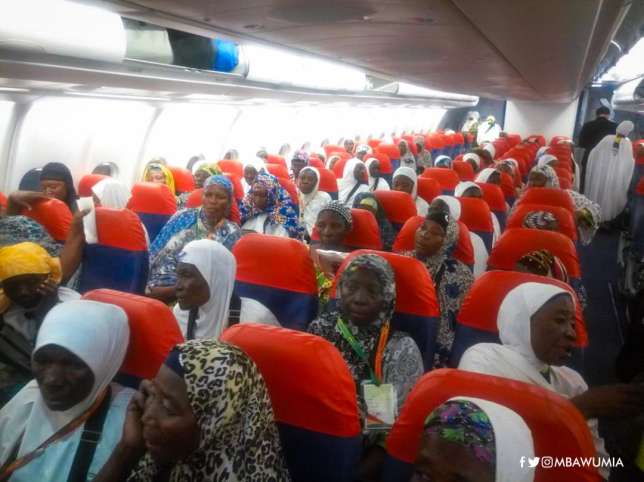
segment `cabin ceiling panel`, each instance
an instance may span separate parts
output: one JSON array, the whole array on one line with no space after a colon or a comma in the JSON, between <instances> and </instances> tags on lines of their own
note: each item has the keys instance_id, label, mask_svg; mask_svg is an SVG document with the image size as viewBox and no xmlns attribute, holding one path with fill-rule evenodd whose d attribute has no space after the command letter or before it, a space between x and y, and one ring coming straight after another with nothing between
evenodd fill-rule
<instances>
[{"instance_id":1,"label":"cabin ceiling panel","mask_svg":"<svg viewBox=\"0 0 644 482\"><path fill-rule=\"evenodd\" d=\"M255 39L354 64L375 73L437 89L501 98L511 97L528 100L563 101L573 99L590 79L623 15L623 1L581 0L402 0L394 1L360 0L334 1L324 0L114 0L110 2L120 13L201 34L218 32L246 40Z\"/></svg>"}]
</instances>

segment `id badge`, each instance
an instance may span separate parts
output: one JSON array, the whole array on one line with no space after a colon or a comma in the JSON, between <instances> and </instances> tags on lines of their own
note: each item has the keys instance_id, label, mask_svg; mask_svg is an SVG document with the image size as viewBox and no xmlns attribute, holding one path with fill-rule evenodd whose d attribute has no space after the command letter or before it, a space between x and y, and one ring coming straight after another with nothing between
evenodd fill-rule
<instances>
[{"instance_id":1,"label":"id badge","mask_svg":"<svg viewBox=\"0 0 644 482\"><path fill-rule=\"evenodd\" d=\"M397 399L395 387L389 383L383 383L378 386L369 381L362 381L362 387L363 397L366 403L367 411L365 426L365 430L372 431L376 431L389 430L394 423L397 413Z\"/></svg>"}]
</instances>

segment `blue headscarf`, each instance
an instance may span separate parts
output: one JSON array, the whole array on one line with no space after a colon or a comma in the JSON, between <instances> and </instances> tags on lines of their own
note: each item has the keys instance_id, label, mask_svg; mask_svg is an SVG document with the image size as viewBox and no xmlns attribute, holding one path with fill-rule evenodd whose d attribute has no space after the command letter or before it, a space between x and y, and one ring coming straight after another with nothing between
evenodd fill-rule
<instances>
[{"instance_id":1,"label":"blue headscarf","mask_svg":"<svg viewBox=\"0 0 644 482\"><path fill-rule=\"evenodd\" d=\"M203 186L204 190L213 185L217 185L223 187L228 193L230 198L232 198L234 193L234 188L232 183L226 176L222 175L213 175L205 181Z\"/></svg>"},{"instance_id":2,"label":"blue headscarf","mask_svg":"<svg viewBox=\"0 0 644 482\"><path fill-rule=\"evenodd\" d=\"M304 228L300 226L298 219L298 209L288 193L280 184L278 180L275 176L263 172L259 172L251 189L240 204L241 223L242 225L251 218L261 214L267 214L271 222L283 226L291 238L302 238L304 233ZM252 196L253 190L258 184L264 187L267 192L267 202L265 207L261 210L257 208L254 204Z\"/></svg>"}]
</instances>

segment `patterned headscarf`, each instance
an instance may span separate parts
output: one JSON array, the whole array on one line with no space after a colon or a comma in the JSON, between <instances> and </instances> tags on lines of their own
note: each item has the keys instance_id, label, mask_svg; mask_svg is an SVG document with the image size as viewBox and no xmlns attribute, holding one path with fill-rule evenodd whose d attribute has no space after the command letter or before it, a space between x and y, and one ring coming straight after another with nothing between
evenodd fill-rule
<instances>
[{"instance_id":1,"label":"patterned headscarf","mask_svg":"<svg viewBox=\"0 0 644 482\"><path fill-rule=\"evenodd\" d=\"M569 282L569 277L564 264L558 257L553 255L550 251L544 249L530 252L520 258L518 262L530 270L534 274L550 277L567 283Z\"/></svg>"},{"instance_id":2,"label":"patterned headscarf","mask_svg":"<svg viewBox=\"0 0 644 482\"><path fill-rule=\"evenodd\" d=\"M345 220L350 230L352 227L352 217L351 210L339 201L333 200L327 204L319 211L318 215L325 211L331 211L341 216Z\"/></svg>"},{"instance_id":3,"label":"patterned headscarf","mask_svg":"<svg viewBox=\"0 0 644 482\"><path fill-rule=\"evenodd\" d=\"M200 429L200 438L197 450L173 467L169 477L169 482L204 482L230 480L247 481L290 480L285 463L266 385L253 361L239 349L213 339L191 341L177 346L183 375L191 408ZM127 482L153 482L158 474L158 469L150 454L146 454L129 477Z\"/></svg>"},{"instance_id":4,"label":"patterned headscarf","mask_svg":"<svg viewBox=\"0 0 644 482\"><path fill-rule=\"evenodd\" d=\"M536 166L529 172L537 172L545 176L547 179L545 187L550 188L560 188L559 180L555 170L551 167L547 165L541 166Z\"/></svg>"},{"instance_id":5,"label":"patterned headscarf","mask_svg":"<svg viewBox=\"0 0 644 482\"><path fill-rule=\"evenodd\" d=\"M438 272L443 264L451 254L455 248L457 241L458 241L459 229L457 222L453 218L453 217L443 211L436 209L431 209L427 217L435 221L436 220L429 216L435 211L440 218L447 221L446 227L444 228L446 233L443 244L437 253L423 261L433 278Z\"/></svg>"},{"instance_id":6,"label":"patterned headscarf","mask_svg":"<svg viewBox=\"0 0 644 482\"><path fill-rule=\"evenodd\" d=\"M424 432L428 435L437 435L442 439L465 447L471 451L476 458L482 462L495 467L496 461L495 435L491 421L485 412L472 402L464 400L450 400L435 409L426 420Z\"/></svg>"},{"instance_id":7,"label":"patterned headscarf","mask_svg":"<svg viewBox=\"0 0 644 482\"><path fill-rule=\"evenodd\" d=\"M524 227L532 229L549 230L551 225L555 224L558 225L557 219L551 212L545 211L532 211L527 214L524 219L523 224Z\"/></svg>"},{"instance_id":8,"label":"patterned headscarf","mask_svg":"<svg viewBox=\"0 0 644 482\"><path fill-rule=\"evenodd\" d=\"M203 186L204 190L211 186L215 185L223 187L227 192L229 196L229 199L232 199L234 192L234 188L232 183L226 176L218 174L219 175L214 175L210 177L205 181Z\"/></svg>"},{"instance_id":9,"label":"patterned headscarf","mask_svg":"<svg viewBox=\"0 0 644 482\"><path fill-rule=\"evenodd\" d=\"M262 214L267 214L271 222L282 226L288 233L291 238L303 238L304 229L300 225L298 221L298 209L294 204L289 194L280 184L277 178L270 174L263 172L259 172L251 189L247 194L241 203L240 207L241 221L242 226L247 221L255 216ZM263 186L267 192L267 203L263 210L256 208L253 201L253 189L258 185Z\"/></svg>"}]
</instances>

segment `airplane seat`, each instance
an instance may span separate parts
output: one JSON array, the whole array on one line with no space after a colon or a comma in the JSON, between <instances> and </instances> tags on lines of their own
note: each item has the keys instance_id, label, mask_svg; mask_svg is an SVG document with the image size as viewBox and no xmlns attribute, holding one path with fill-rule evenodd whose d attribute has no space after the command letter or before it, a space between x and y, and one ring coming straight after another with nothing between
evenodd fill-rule
<instances>
[{"instance_id":1,"label":"airplane seat","mask_svg":"<svg viewBox=\"0 0 644 482\"><path fill-rule=\"evenodd\" d=\"M397 233L407 220L412 217L417 215L416 205L414 200L410 194L404 192L390 190L392 191L375 191L373 194L384 209L386 217L392 224Z\"/></svg>"},{"instance_id":2,"label":"airplane seat","mask_svg":"<svg viewBox=\"0 0 644 482\"><path fill-rule=\"evenodd\" d=\"M410 393L400 414L386 440L386 454L381 481L386 482L406 482L412 479L415 460L419 451L425 422L432 411L450 399L456 397L470 397L490 401L509 408L522 418L531 432L534 445L534 455L541 458L550 457L554 460L593 458L596 453L592 437L585 419L570 401L549 390L534 385L499 377L452 369L439 369L426 374L420 379ZM591 463L591 467L537 467L534 482L570 481L581 482L600 482L602 478Z\"/></svg>"},{"instance_id":3,"label":"airplane seat","mask_svg":"<svg viewBox=\"0 0 644 482\"><path fill-rule=\"evenodd\" d=\"M282 178L278 177L277 179L282 188L286 190L290 197L294 205L295 209L299 210L299 205L298 194L297 189L295 185L290 179L286 178Z\"/></svg>"},{"instance_id":4,"label":"airplane seat","mask_svg":"<svg viewBox=\"0 0 644 482\"><path fill-rule=\"evenodd\" d=\"M493 243L494 231L493 223L491 217L491 211L488 205L483 199L473 198L459 198L461 206L461 216L459 220L465 224L470 231L478 235L483 241L489 254Z\"/></svg>"},{"instance_id":5,"label":"airplane seat","mask_svg":"<svg viewBox=\"0 0 644 482\"><path fill-rule=\"evenodd\" d=\"M504 172L501 172L501 182L500 187L507 203L511 206L514 204L516 196L515 186L515 182L512 176Z\"/></svg>"},{"instance_id":6,"label":"airplane seat","mask_svg":"<svg viewBox=\"0 0 644 482\"><path fill-rule=\"evenodd\" d=\"M559 227L558 231L567 236L573 241L577 241L578 237L575 220L572 214L566 209L561 207L544 204L526 204L522 203L515 208L512 214L508 219L507 224L507 229L516 228L523 228L524 221L527 215L533 212L543 211L551 213L557 220Z\"/></svg>"},{"instance_id":7,"label":"airplane seat","mask_svg":"<svg viewBox=\"0 0 644 482\"><path fill-rule=\"evenodd\" d=\"M309 160L309 166L314 167L318 169L323 168L325 167L324 163L319 158L315 157L310 157Z\"/></svg>"},{"instance_id":8,"label":"airplane seat","mask_svg":"<svg viewBox=\"0 0 644 482\"><path fill-rule=\"evenodd\" d=\"M333 155L343 154L347 154L347 153L344 147L338 145L328 144L324 146L324 149L327 159Z\"/></svg>"},{"instance_id":9,"label":"airplane seat","mask_svg":"<svg viewBox=\"0 0 644 482\"><path fill-rule=\"evenodd\" d=\"M505 231L499 238L492 251L488 260L488 269L514 270L517 262L521 257L535 250L546 249L559 258L565 266L573 286L578 286L581 282L581 268L575 245L569 237L559 232L547 231L540 231L538 236L534 235L534 230L523 228L513 228Z\"/></svg>"},{"instance_id":10,"label":"airplane seat","mask_svg":"<svg viewBox=\"0 0 644 482\"><path fill-rule=\"evenodd\" d=\"M272 154L267 154L266 163L271 164L277 164L283 166L284 168L288 168L288 165L286 161L283 156Z\"/></svg>"},{"instance_id":11,"label":"airplane seat","mask_svg":"<svg viewBox=\"0 0 644 482\"><path fill-rule=\"evenodd\" d=\"M442 194L442 190L439 182L434 179L429 178L425 178L419 177L417 180L417 194L428 203L432 202L434 198Z\"/></svg>"},{"instance_id":12,"label":"airplane seat","mask_svg":"<svg viewBox=\"0 0 644 482\"><path fill-rule=\"evenodd\" d=\"M307 247L302 242L288 238L252 233L244 236L236 243L232 251L237 261L237 271L234 291L238 296L255 299L268 308L283 327L305 330L310 322L317 316L318 306L318 293L315 269Z\"/></svg>"},{"instance_id":13,"label":"airplane seat","mask_svg":"<svg viewBox=\"0 0 644 482\"><path fill-rule=\"evenodd\" d=\"M173 347L185 341L171 309L160 301L151 298L109 289L97 289L84 294L83 299L112 304L121 307L127 314L130 330L129 346L123 363L115 379L118 383L137 390L142 380L154 378Z\"/></svg>"},{"instance_id":14,"label":"airplane seat","mask_svg":"<svg viewBox=\"0 0 644 482\"><path fill-rule=\"evenodd\" d=\"M338 196L338 190L337 179L334 173L330 170L322 167L318 169L320 176L319 190L328 193L332 199L337 200Z\"/></svg>"},{"instance_id":15,"label":"airplane seat","mask_svg":"<svg viewBox=\"0 0 644 482\"><path fill-rule=\"evenodd\" d=\"M187 169L179 167L173 166L169 166L168 168L172 174L174 179L175 186L175 190L177 195L188 192L192 192L195 188L194 178L191 172Z\"/></svg>"},{"instance_id":16,"label":"airplane seat","mask_svg":"<svg viewBox=\"0 0 644 482\"><path fill-rule=\"evenodd\" d=\"M382 243L378 224L374 215L368 210L351 208L352 220L352 228L344 240L344 245L352 249L367 249L382 250ZM311 236L312 241L319 241L319 234L314 226Z\"/></svg>"},{"instance_id":17,"label":"airplane seat","mask_svg":"<svg viewBox=\"0 0 644 482\"><path fill-rule=\"evenodd\" d=\"M538 188L534 187L526 190L525 192L518 202L518 204L546 204L561 207L566 209L574 215L575 211L575 205L570 195L565 190L553 188Z\"/></svg>"},{"instance_id":18,"label":"airplane seat","mask_svg":"<svg viewBox=\"0 0 644 482\"><path fill-rule=\"evenodd\" d=\"M422 178L428 178L435 179L440 185L442 189L442 194L447 195L453 195L455 187L459 184L460 180L459 175L457 172L451 169L439 168L426 168L420 176Z\"/></svg>"},{"instance_id":19,"label":"airplane seat","mask_svg":"<svg viewBox=\"0 0 644 482\"><path fill-rule=\"evenodd\" d=\"M470 163L460 160L454 160L452 164L452 169L456 172L459 177L460 181L474 181L475 175L473 168Z\"/></svg>"},{"instance_id":20,"label":"airplane seat","mask_svg":"<svg viewBox=\"0 0 644 482\"><path fill-rule=\"evenodd\" d=\"M346 153L336 153L335 155L341 156L339 160L335 162L331 169L337 179L341 179L343 177L343 173L344 167L348 160L352 158L350 154Z\"/></svg>"},{"instance_id":21,"label":"airplane seat","mask_svg":"<svg viewBox=\"0 0 644 482\"><path fill-rule=\"evenodd\" d=\"M398 234L394 242L392 249L393 253L399 253L407 251L411 251L415 249L415 233L425 220L423 216L414 216L405 223ZM454 257L468 266L472 268L475 262L475 256L470 236L469 229L460 221L458 221L459 227L459 237L453 253Z\"/></svg>"},{"instance_id":22,"label":"airplane seat","mask_svg":"<svg viewBox=\"0 0 644 482\"><path fill-rule=\"evenodd\" d=\"M454 341L450 358L448 363L450 367L457 367L464 352L473 345L480 343L500 343L497 325L498 312L505 297L513 289L524 282L535 282L553 285L565 289L574 297L576 306L575 321L577 336L577 345L580 349L588 346L588 335L581 306L576 293L572 287L566 283L555 279L527 273L494 270L482 274L473 284L464 299L457 318Z\"/></svg>"},{"instance_id":23,"label":"airplane seat","mask_svg":"<svg viewBox=\"0 0 644 482\"><path fill-rule=\"evenodd\" d=\"M6 210L8 206L8 200L4 193L0 192L0 210Z\"/></svg>"},{"instance_id":24,"label":"airplane seat","mask_svg":"<svg viewBox=\"0 0 644 482\"><path fill-rule=\"evenodd\" d=\"M250 323L236 325L223 332L220 339L239 348L254 361L267 386L287 465L293 482L352 482L361 457L363 440L355 384L350 371L340 352L328 341L315 335L277 327Z\"/></svg>"},{"instance_id":25,"label":"airplane seat","mask_svg":"<svg viewBox=\"0 0 644 482\"><path fill-rule=\"evenodd\" d=\"M389 158L392 171L392 174L400 165L400 150L396 144L387 144L381 143L378 147L376 153L385 155Z\"/></svg>"},{"instance_id":26,"label":"airplane seat","mask_svg":"<svg viewBox=\"0 0 644 482\"><path fill-rule=\"evenodd\" d=\"M367 142L367 143L374 151L378 146L378 145L382 143L382 140L380 139L369 139Z\"/></svg>"},{"instance_id":27,"label":"airplane seat","mask_svg":"<svg viewBox=\"0 0 644 482\"><path fill-rule=\"evenodd\" d=\"M502 232L505 228L507 215L507 206L504 194L500 187L498 185L487 183L476 183L481 189L483 196L483 198L490 208L490 209L496 216L499 222Z\"/></svg>"},{"instance_id":28,"label":"airplane seat","mask_svg":"<svg viewBox=\"0 0 644 482\"><path fill-rule=\"evenodd\" d=\"M198 208L202 206L203 202L203 188L201 188L193 191L188 197L186 203L186 208ZM230 213L226 218L240 225L241 217L237 202L231 202L231 208ZM233 188L235 189L235 195L237 195L237 188Z\"/></svg>"},{"instance_id":29,"label":"airplane seat","mask_svg":"<svg viewBox=\"0 0 644 482\"><path fill-rule=\"evenodd\" d=\"M97 174L87 174L80 179L78 187L78 197L92 197L92 187L100 181L104 179L108 178L108 176Z\"/></svg>"},{"instance_id":30,"label":"airplane seat","mask_svg":"<svg viewBox=\"0 0 644 482\"><path fill-rule=\"evenodd\" d=\"M362 254L375 254L382 257L388 261L394 271L396 286L396 303L395 310L392 320L392 328L406 333L416 342L423 358L425 370L429 370L432 368L440 318L440 310L433 282L425 265L421 262L411 257L387 252L371 250L358 250L350 254L343 262L338 270L336 278L336 282L346 267L353 259ZM335 285L332 292L333 299L335 297Z\"/></svg>"},{"instance_id":31,"label":"airplane seat","mask_svg":"<svg viewBox=\"0 0 644 482\"><path fill-rule=\"evenodd\" d=\"M223 175L229 179L233 185L233 196L236 201L242 201L244 197L244 189L241 182L242 177L237 176L237 175L232 173L224 172Z\"/></svg>"},{"instance_id":32,"label":"airplane seat","mask_svg":"<svg viewBox=\"0 0 644 482\"><path fill-rule=\"evenodd\" d=\"M63 202L54 198L40 201L32 204L31 209L24 209L21 214L32 219L42 225L52 238L59 243L65 243L70 229L73 215L67 205Z\"/></svg>"},{"instance_id":33,"label":"airplane seat","mask_svg":"<svg viewBox=\"0 0 644 482\"><path fill-rule=\"evenodd\" d=\"M244 171L244 167L242 163L238 161L233 160L229 160L221 160L216 163L219 168L224 174L228 173L233 175L239 178L243 178Z\"/></svg>"},{"instance_id":34,"label":"airplane seat","mask_svg":"<svg viewBox=\"0 0 644 482\"><path fill-rule=\"evenodd\" d=\"M278 178L289 179L289 172L286 166L279 164L265 163L265 167L268 173Z\"/></svg>"},{"instance_id":35,"label":"airplane seat","mask_svg":"<svg viewBox=\"0 0 644 482\"><path fill-rule=\"evenodd\" d=\"M134 212L128 209L112 209L98 206L95 210L96 227L98 242L94 244L85 243L82 259L82 266L79 283L79 291L83 293L94 289L105 288L139 294L144 294L148 276L149 258L146 236L140 219Z\"/></svg>"},{"instance_id":36,"label":"airplane seat","mask_svg":"<svg viewBox=\"0 0 644 482\"><path fill-rule=\"evenodd\" d=\"M390 182L393 171L392 163L390 157L386 154L382 152L375 152L369 157L373 157L378 159L381 174Z\"/></svg>"},{"instance_id":37,"label":"airplane seat","mask_svg":"<svg viewBox=\"0 0 644 482\"><path fill-rule=\"evenodd\" d=\"M174 195L166 184L158 184L146 182L140 182L134 184L131 191L132 195L128 203L127 207L137 214L147 229L150 241L152 242L172 215L176 213L176 199Z\"/></svg>"}]
</instances>

